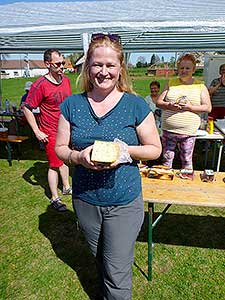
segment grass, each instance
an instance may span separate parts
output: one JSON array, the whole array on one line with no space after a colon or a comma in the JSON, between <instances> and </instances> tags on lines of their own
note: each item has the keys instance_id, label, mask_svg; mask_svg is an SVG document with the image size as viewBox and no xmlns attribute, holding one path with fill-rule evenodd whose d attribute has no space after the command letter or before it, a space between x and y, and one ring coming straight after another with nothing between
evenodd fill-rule
<instances>
[{"instance_id":1,"label":"grass","mask_svg":"<svg viewBox=\"0 0 225 300\"><path fill-rule=\"evenodd\" d=\"M76 226L76 217L73 211L70 197L66 196L63 198L68 207L68 212L59 214L49 206L49 191L47 183L47 164L45 153L39 150L39 145L34 139L30 139L22 145L22 160L18 161L14 159L12 167L9 167L6 159L7 155L4 145L0 143L0 164L1 208L0 213L1 223L0 232L1 238L0 249L1 253L0 260L0 300L6 300L47 300L85 300L89 298L93 300L98 286L94 261L88 249L83 236ZM225 241L224 236L225 221L223 209L179 206L172 206L169 211L154 232L153 282L148 282L142 273L147 273L147 224L146 219L136 243L135 254L135 263L133 267L133 300L188 300L193 299L200 300L225 299L224 272L225 263L224 258ZM24 83L22 79L14 80L3 80L3 87L10 85L11 95L8 89L4 91L4 98L8 92L8 99L19 99L21 92L12 98L15 90L22 91ZM147 93L146 84L151 80L143 76L143 82L138 78L132 78L140 94ZM203 162L201 146L197 146L194 159L197 168L201 168ZM156 214L163 209L161 205L156 205ZM221 170L225 171L225 162L223 161Z\"/></svg>"},{"instance_id":2,"label":"grass","mask_svg":"<svg viewBox=\"0 0 225 300\"><path fill-rule=\"evenodd\" d=\"M72 209L70 196L63 197L69 209L66 213L58 213L51 209L48 202L47 169L47 162L42 159L28 160L13 161L13 166L9 167L5 159L0 160L0 185L5 190L1 194L1 279L0 299L20 300L25 299L47 299L52 300L59 299L78 300L93 299L97 288L96 272L94 262L89 252L81 232L77 230L76 219ZM135 264L133 268L133 300L180 299L205 299L223 299L225 295L224 278L224 231L225 221L222 209L208 208L198 208L173 206L154 232L153 282L147 282L141 271L147 273L147 223L145 222L136 244L135 255ZM163 207L156 205L156 212L160 211ZM38 157L38 149L34 149L36 158ZM44 154L40 152L39 158Z\"/></svg>"},{"instance_id":3,"label":"grass","mask_svg":"<svg viewBox=\"0 0 225 300\"><path fill-rule=\"evenodd\" d=\"M13 102L14 103L18 106L20 103L21 96L24 94L24 86L26 81L34 81L39 77L36 77L32 78L19 78L3 79L2 82L2 90L3 108L5 104L5 99L9 99L12 105ZM149 91L149 83L152 81L158 79L161 84L161 89L162 89L166 81L164 78L161 78L149 77L145 75L145 69L136 69L139 71L134 71L135 69L132 69L130 74L130 78L134 89L138 94L144 97L148 95ZM66 75L70 78L72 90L73 93L79 93L80 91L79 86L76 85L77 74L68 74Z\"/></svg>"}]
</instances>

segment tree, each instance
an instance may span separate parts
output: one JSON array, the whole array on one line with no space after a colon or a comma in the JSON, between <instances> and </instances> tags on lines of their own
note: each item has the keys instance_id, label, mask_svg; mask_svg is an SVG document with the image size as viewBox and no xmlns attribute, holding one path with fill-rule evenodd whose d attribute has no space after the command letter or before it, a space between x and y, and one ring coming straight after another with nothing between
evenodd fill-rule
<instances>
[{"instance_id":1,"label":"tree","mask_svg":"<svg viewBox=\"0 0 225 300\"><path fill-rule=\"evenodd\" d=\"M156 64L159 64L160 62L160 58L157 54L156 56L155 54Z\"/></svg>"},{"instance_id":2,"label":"tree","mask_svg":"<svg viewBox=\"0 0 225 300\"><path fill-rule=\"evenodd\" d=\"M154 53L151 57L150 64L151 65L155 65L156 63L156 57Z\"/></svg>"},{"instance_id":3,"label":"tree","mask_svg":"<svg viewBox=\"0 0 225 300\"><path fill-rule=\"evenodd\" d=\"M139 56L137 59L136 67L138 68L142 67L146 67L147 65L146 58L142 56Z\"/></svg>"}]
</instances>

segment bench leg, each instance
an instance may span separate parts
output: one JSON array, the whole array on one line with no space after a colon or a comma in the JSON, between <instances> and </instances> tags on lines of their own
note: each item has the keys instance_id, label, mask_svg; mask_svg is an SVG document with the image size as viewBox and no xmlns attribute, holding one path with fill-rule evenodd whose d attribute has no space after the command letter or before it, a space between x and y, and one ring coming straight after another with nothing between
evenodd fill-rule
<instances>
[{"instance_id":1,"label":"bench leg","mask_svg":"<svg viewBox=\"0 0 225 300\"><path fill-rule=\"evenodd\" d=\"M8 158L9 166L12 166L12 148L10 142L7 142L7 146L6 144L8 154Z\"/></svg>"},{"instance_id":2,"label":"bench leg","mask_svg":"<svg viewBox=\"0 0 225 300\"><path fill-rule=\"evenodd\" d=\"M16 146L16 152L17 160L20 161L21 152L21 148L19 142Z\"/></svg>"},{"instance_id":3,"label":"bench leg","mask_svg":"<svg viewBox=\"0 0 225 300\"><path fill-rule=\"evenodd\" d=\"M152 279L152 262L153 254L152 241L153 229L152 227L153 219L154 203L148 203L148 281L151 281Z\"/></svg>"}]
</instances>

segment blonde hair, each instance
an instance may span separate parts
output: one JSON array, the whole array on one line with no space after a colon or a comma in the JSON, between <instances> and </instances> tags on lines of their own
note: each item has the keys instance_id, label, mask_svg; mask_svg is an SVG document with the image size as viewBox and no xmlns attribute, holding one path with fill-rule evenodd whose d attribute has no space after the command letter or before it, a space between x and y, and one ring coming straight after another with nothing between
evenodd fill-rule
<instances>
[{"instance_id":1,"label":"blonde hair","mask_svg":"<svg viewBox=\"0 0 225 300\"><path fill-rule=\"evenodd\" d=\"M79 79L80 81L80 85L82 90L88 92L92 91L93 87L93 85L90 79L90 65L89 63L95 49L99 47L109 47L113 49L113 50L117 52L121 67L121 71L117 85L118 90L122 92L125 92L134 93L134 92L128 78L128 75L126 67L125 60L122 47L120 43L116 41L113 41L106 35L99 38L91 41L89 48L87 52L84 64L83 63L81 74Z\"/></svg>"},{"instance_id":2,"label":"blonde hair","mask_svg":"<svg viewBox=\"0 0 225 300\"><path fill-rule=\"evenodd\" d=\"M196 60L194 55L192 54L185 54L180 57L179 58L177 62L177 66L179 67L180 63L184 60L188 60L192 62L195 68L196 66Z\"/></svg>"}]
</instances>

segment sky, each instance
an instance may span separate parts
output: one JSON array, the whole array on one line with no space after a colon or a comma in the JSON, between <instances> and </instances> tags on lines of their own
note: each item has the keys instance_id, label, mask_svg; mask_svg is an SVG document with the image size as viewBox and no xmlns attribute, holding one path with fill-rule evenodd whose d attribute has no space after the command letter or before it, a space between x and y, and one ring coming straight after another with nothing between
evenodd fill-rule
<instances>
[{"instance_id":1,"label":"sky","mask_svg":"<svg viewBox=\"0 0 225 300\"><path fill-rule=\"evenodd\" d=\"M28 2L46 2L46 0L0 0L0 4L8 4L18 2L25 2L23 1ZM97 0L65 0L68 2L90 2L95 1ZM62 0L48 0L48 2L62 2ZM106 1L111 1L109 0L103 0Z\"/></svg>"},{"instance_id":2,"label":"sky","mask_svg":"<svg viewBox=\"0 0 225 300\"><path fill-rule=\"evenodd\" d=\"M167 62L167 61L169 62L170 61L170 57L175 57L175 53L173 52L160 52L162 53L156 52L153 52L149 53L132 53L130 57L130 62L134 65L135 65L139 57L142 56L145 58L147 63L150 63L151 58L153 54L158 55L160 58L160 60L162 56L164 57L164 61Z\"/></svg>"}]
</instances>

